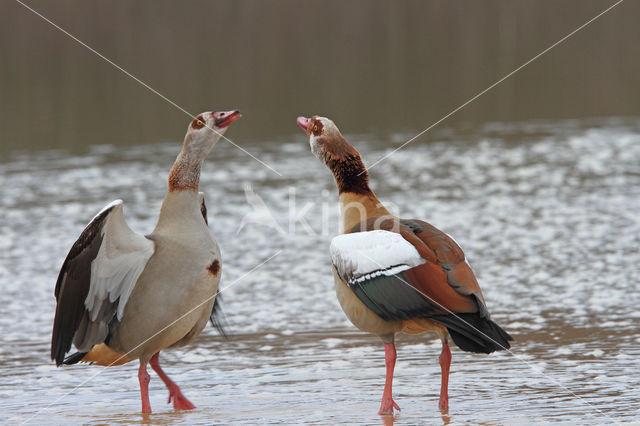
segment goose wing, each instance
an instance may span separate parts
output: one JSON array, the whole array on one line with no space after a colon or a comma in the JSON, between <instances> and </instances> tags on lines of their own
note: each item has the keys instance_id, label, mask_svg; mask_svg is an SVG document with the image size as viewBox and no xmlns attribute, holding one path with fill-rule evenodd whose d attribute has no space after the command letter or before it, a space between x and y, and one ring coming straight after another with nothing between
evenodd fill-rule
<instances>
[{"instance_id":1,"label":"goose wing","mask_svg":"<svg viewBox=\"0 0 640 426\"><path fill-rule=\"evenodd\" d=\"M63 363L65 354L69 351L73 343L80 352L86 352L94 346L108 339L109 329L113 323L121 320L126 303L138 279L154 251L154 245L152 241L132 231L126 223L123 214L123 204L121 200L116 200L101 210L87 226L72 247L64 262L59 274L55 289L57 304L52 336L51 357L59 365Z\"/></svg>"},{"instance_id":2,"label":"goose wing","mask_svg":"<svg viewBox=\"0 0 640 426\"><path fill-rule=\"evenodd\" d=\"M400 234L383 230L368 231L345 234L333 238L330 248L332 263L338 275L354 292L365 305L385 320L404 319L431 313L432 304L425 304L425 299L407 280L406 271L425 263L415 247L403 238Z\"/></svg>"},{"instance_id":3,"label":"goose wing","mask_svg":"<svg viewBox=\"0 0 640 426\"><path fill-rule=\"evenodd\" d=\"M446 326L455 342L461 349L476 352L490 352L510 347L511 336L491 320L479 285L460 248L451 237L426 222L416 220L374 219L361 222L349 233L334 238L331 245L332 262L339 276L368 308L385 320L401 319L406 320L418 317L427 318Z\"/></svg>"}]
</instances>

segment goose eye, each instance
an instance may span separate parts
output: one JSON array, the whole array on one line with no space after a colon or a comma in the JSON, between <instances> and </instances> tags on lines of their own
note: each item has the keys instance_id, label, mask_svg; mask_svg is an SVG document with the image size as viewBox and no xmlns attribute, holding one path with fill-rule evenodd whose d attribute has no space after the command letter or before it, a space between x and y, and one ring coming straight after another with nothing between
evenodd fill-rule
<instances>
[{"instance_id":1,"label":"goose eye","mask_svg":"<svg viewBox=\"0 0 640 426\"><path fill-rule=\"evenodd\" d=\"M318 124L314 125L313 130L314 133L318 131L318 125L316 125Z\"/></svg>"},{"instance_id":2,"label":"goose eye","mask_svg":"<svg viewBox=\"0 0 640 426\"><path fill-rule=\"evenodd\" d=\"M204 122L201 119L197 118L192 122L192 127L195 129L199 129L203 127L204 126Z\"/></svg>"}]
</instances>

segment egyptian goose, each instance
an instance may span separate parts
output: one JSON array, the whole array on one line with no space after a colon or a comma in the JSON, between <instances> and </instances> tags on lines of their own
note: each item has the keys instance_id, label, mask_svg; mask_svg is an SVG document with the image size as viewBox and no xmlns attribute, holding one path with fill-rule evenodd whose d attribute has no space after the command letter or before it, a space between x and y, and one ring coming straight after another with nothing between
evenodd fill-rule
<instances>
[{"instance_id":1,"label":"egyptian goose","mask_svg":"<svg viewBox=\"0 0 640 426\"><path fill-rule=\"evenodd\" d=\"M334 122L324 117L315 116L311 118L298 117L297 124L308 134L311 150L331 171L337 184L342 221L343 234L332 239L330 248L336 292L341 306L349 320L360 330L377 335L384 342L386 370L386 380L379 414L392 414L394 409L400 409L392 397L392 381L396 358L395 333L420 334L430 332L437 334L442 342L442 352L439 359L442 375L439 408L445 411L448 407L448 380L451 357L449 345L451 340L463 351L487 353L510 348L511 336L491 320L480 287L461 249L451 237L424 221L413 219L401 219L390 214L375 196L368 183L368 173L357 150L345 140Z\"/></svg>"},{"instance_id":2,"label":"egyptian goose","mask_svg":"<svg viewBox=\"0 0 640 426\"><path fill-rule=\"evenodd\" d=\"M201 166L207 155L231 123L241 117L239 110L222 112L205 112L196 117L189 125L182 149L171 169L168 180L168 192L163 202L156 227L151 234L144 236L134 233L124 221L122 200L114 201L99 212L84 230L67 255L58 277L55 290L57 304L52 336L51 355L57 366L84 361L106 366L119 365L137 359L141 362L138 373L143 413L151 413L148 391L149 375L146 369L148 362L167 386L174 409L183 410L196 408L159 366L159 351L169 347L179 347L189 344L199 335L209 319L217 325L215 302L221 271L220 251L208 229L204 199L198 191ZM78 352L66 358L73 342Z\"/></svg>"}]
</instances>

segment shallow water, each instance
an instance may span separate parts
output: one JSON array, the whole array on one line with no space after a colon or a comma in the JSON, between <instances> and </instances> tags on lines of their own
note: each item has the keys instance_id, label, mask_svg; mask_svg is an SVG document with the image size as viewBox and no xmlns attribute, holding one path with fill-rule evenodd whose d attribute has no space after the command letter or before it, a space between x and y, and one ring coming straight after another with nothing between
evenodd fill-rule
<instances>
[{"instance_id":1,"label":"shallow water","mask_svg":"<svg viewBox=\"0 0 640 426\"><path fill-rule=\"evenodd\" d=\"M59 151L15 154L0 165L0 288L0 336L0 408L12 423L139 423L384 423L377 413L384 380L383 349L377 339L357 331L347 322L334 296L327 246L339 229L335 188L328 172L310 153L302 134L278 141L246 143L249 151L281 172L282 178L224 142L217 145L204 167L201 188L206 194L211 229L222 247L224 303L231 340L225 341L210 327L188 348L162 352L167 371L199 409L189 412L172 412L162 382L152 374L150 390L153 415L145 420L140 414L136 363L113 369L85 365L58 369L48 360L49 342L54 309L53 288L61 262L88 220L110 200L123 198L127 219L134 229L145 234L152 229L165 190L167 172L181 145L176 143L124 148L106 145L91 147L81 156ZM439 342L429 337L400 336L394 388L396 402L404 409L395 417L396 424L437 423L640 422L640 292L640 119L626 119L536 122L440 130L429 144L416 141L370 170L375 193L402 217L424 219L453 235L465 251L479 279L494 319L514 336L513 354L476 355L453 349L449 413L445 416L436 409L440 382ZM385 141L368 135L347 135L371 164L413 135L398 134ZM291 206L307 220L289 223Z\"/></svg>"}]
</instances>

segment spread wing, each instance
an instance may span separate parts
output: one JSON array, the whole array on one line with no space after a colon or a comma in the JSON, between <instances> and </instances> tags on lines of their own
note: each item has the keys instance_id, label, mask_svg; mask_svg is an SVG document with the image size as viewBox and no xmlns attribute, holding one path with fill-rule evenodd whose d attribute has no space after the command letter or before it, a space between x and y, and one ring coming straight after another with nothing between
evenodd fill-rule
<instances>
[{"instance_id":1,"label":"spread wing","mask_svg":"<svg viewBox=\"0 0 640 426\"><path fill-rule=\"evenodd\" d=\"M489 352L509 347L510 336L490 319L480 287L460 248L452 238L426 222L415 220L404 220L373 218L358 224L350 233L336 237L332 243L332 260L338 274L366 306L385 320L425 317L446 326L455 343L462 349L477 352Z\"/></svg>"},{"instance_id":2,"label":"spread wing","mask_svg":"<svg viewBox=\"0 0 640 426\"><path fill-rule=\"evenodd\" d=\"M71 249L64 262L58 277L55 290L57 304L52 337L51 356L59 366L73 343L80 352L87 352L93 346L108 339L109 328L112 323L121 319L127 300L154 250L154 243L131 230L124 220L122 200L117 200L107 206L89 223Z\"/></svg>"}]
</instances>

